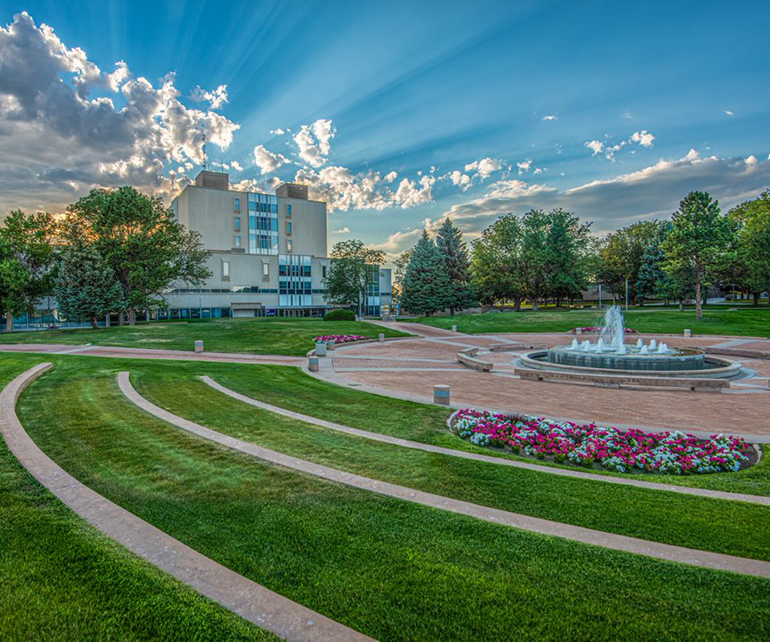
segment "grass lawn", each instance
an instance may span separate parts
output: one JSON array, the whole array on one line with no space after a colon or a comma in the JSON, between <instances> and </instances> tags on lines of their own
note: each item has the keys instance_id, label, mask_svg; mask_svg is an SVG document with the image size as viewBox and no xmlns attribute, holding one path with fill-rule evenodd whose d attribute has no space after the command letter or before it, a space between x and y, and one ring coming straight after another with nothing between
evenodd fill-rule
<instances>
[{"instance_id":1,"label":"grass lawn","mask_svg":"<svg viewBox=\"0 0 770 642\"><path fill-rule=\"evenodd\" d=\"M37 443L65 469L92 488L203 553L266 586L346 624L381 639L453 639L572 638L617 639L619 630L625 639L744 638L766 639L770 634L770 581L667 563L542 536L418 506L301 475L201 440L146 414L122 398L113 375L118 369L159 369L156 364L87 358L56 358L56 369L36 382L22 397L19 416ZM233 367L252 376L256 370ZM181 364L167 364L179 372Z\"/></svg>"},{"instance_id":2,"label":"grass lawn","mask_svg":"<svg viewBox=\"0 0 770 642\"><path fill-rule=\"evenodd\" d=\"M535 461L493 449L478 447L449 433L446 426L447 410L434 405L422 404L385 397L327 383L307 375L296 368L276 366L249 366L250 370L231 368L224 364L180 364L174 373L195 379L198 373L211 375L221 384L246 396L311 416L366 430L445 447L516 460ZM621 474L597 470L591 472L612 476L726 491L770 496L770 446L764 446L764 455L759 464L745 471L710 475L679 476L675 475ZM143 372L129 367L135 374L135 385L143 386ZM570 466L564 466L538 461L540 465L575 469ZM156 393L145 386L143 391L149 399ZM221 394L215 403L221 403L223 398L230 399Z\"/></svg>"},{"instance_id":3,"label":"grass lawn","mask_svg":"<svg viewBox=\"0 0 770 642\"><path fill-rule=\"evenodd\" d=\"M82 344L89 343L112 346L143 348L184 350L193 351L195 340L203 340L206 351L303 356L314 347L312 340L315 336L331 334L356 334L376 338L380 332L389 337L406 335L401 332L366 322L332 321L310 318L276 318L232 319L144 323L133 326L116 326L95 330L89 329L53 330L0 334L0 343L41 343Z\"/></svg>"},{"instance_id":4,"label":"grass lawn","mask_svg":"<svg viewBox=\"0 0 770 642\"><path fill-rule=\"evenodd\" d=\"M624 312L627 327L643 332L667 334L681 334L685 328L692 329L694 334L707 334L770 337L770 307L764 305L756 307L743 307L732 312L725 306L711 306L705 310L702 321L696 321L694 310L690 309L680 312L675 308L637 308ZM604 311L595 310L547 310L480 314L416 318L399 320L420 323L450 330L453 324L458 326L458 331L471 334L521 332L564 332L580 326L598 326Z\"/></svg>"},{"instance_id":5,"label":"grass lawn","mask_svg":"<svg viewBox=\"0 0 770 642\"><path fill-rule=\"evenodd\" d=\"M244 404L222 394L196 379L196 373L208 368L196 364L184 370L164 364L151 363L138 369L132 367L134 384L142 395L174 413L224 433L297 457L369 477L475 503L561 522L678 545L770 561L770 510L763 506L688 496L564 477L419 451L365 439L310 425ZM257 386L272 379L275 368L256 367L241 371L240 378ZM293 395L302 396L302 387L296 387Z\"/></svg>"},{"instance_id":6,"label":"grass lawn","mask_svg":"<svg viewBox=\"0 0 770 642\"><path fill-rule=\"evenodd\" d=\"M205 598L108 539L70 511L25 471L0 438L0 632L5 640L33 640L56 639L82 640L113 639L130 640L151 639L220 640L224 639L265 640L275 638ZM15 376L41 360L28 357L4 358L0 362L0 385L4 386Z\"/></svg>"}]
</instances>

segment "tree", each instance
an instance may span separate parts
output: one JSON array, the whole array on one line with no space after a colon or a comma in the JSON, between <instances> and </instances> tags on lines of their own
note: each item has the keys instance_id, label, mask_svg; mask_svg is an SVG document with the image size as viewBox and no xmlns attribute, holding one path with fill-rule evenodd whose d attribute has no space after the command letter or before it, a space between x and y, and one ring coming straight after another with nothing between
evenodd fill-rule
<instances>
[{"instance_id":1,"label":"tree","mask_svg":"<svg viewBox=\"0 0 770 642\"><path fill-rule=\"evenodd\" d=\"M458 228L452 223L451 219L446 218L437 232L436 245L444 260L449 278L452 292L449 304L450 314L454 315L456 309L466 309L476 304L470 284L470 262L467 247Z\"/></svg>"},{"instance_id":2,"label":"tree","mask_svg":"<svg viewBox=\"0 0 770 642\"><path fill-rule=\"evenodd\" d=\"M667 296L667 275L665 269L665 253L661 246L671 228L671 224L667 222L659 223L657 235L645 249L641 257L641 263L637 272L637 277L633 285L633 290L637 299L642 300L656 297L665 299L667 304L669 299L678 297Z\"/></svg>"},{"instance_id":3,"label":"tree","mask_svg":"<svg viewBox=\"0 0 770 642\"><path fill-rule=\"evenodd\" d=\"M444 259L425 229L420 239L414 248L412 258L406 270L402 298L403 308L408 312L427 315L447 308L452 296L452 286Z\"/></svg>"},{"instance_id":4,"label":"tree","mask_svg":"<svg viewBox=\"0 0 770 642\"><path fill-rule=\"evenodd\" d=\"M527 298L531 299L534 311L538 309L540 300L545 298L548 292L551 253L548 246L549 223L548 216L541 210L532 210L524 214L522 221L523 225L523 244L521 258L523 269L524 281L526 285Z\"/></svg>"},{"instance_id":5,"label":"tree","mask_svg":"<svg viewBox=\"0 0 770 642\"><path fill-rule=\"evenodd\" d=\"M758 303L760 293L770 289L770 190L766 190L758 198L742 203L734 208L728 213L728 217L734 222L738 229L736 246L737 262L743 270L741 282L754 294L754 303Z\"/></svg>"},{"instance_id":6,"label":"tree","mask_svg":"<svg viewBox=\"0 0 770 642\"><path fill-rule=\"evenodd\" d=\"M579 297L588 286L588 272L589 268L588 255L591 249L589 228L591 223L582 224L577 216L560 208L552 211L546 216L548 224L547 244L548 252L548 270L547 293L559 303L563 298L572 299Z\"/></svg>"},{"instance_id":7,"label":"tree","mask_svg":"<svg viewBox=\"0 0 770 642\"><path fill-rule=\"evenodd\" d=\"M394 266L392 290L393 292L393 303L400 306L402 291L403 293L403 283L407 266L411 260L415 248L411 247L398 254L393 261Z\"/></svg>"},{"instance_id":8,"label":"tree","mask_svg":"<svg viewBox=\"0 0 770 642\"><path fill-rule=\"evenodd\" d=\"M720 253L730 240L732 228L729 220L722 215L717 202L706 192L692 191L680 203L679 210L672 215L672 227L663 244L663 248L669 261L679 266L692 266L695 282L696 316L698 320L702 319L702 292L708 270L718 264Z\"/></svg>"},{"instance_id":9,"label":"tree","mask_svg":"<svg viewBox=\"0 0 770 642\"><path fill-rule=\"evenodd\" d=\"M366 301L367 289L372 280L375 273L379 275L379 266L384 262L385 256L383 251L366 248L361 240L353 239L339 242L332 247L331 260L325 281L326 299L333 304L348 306L355 305L360 317L363 312L363 305Z\"/></svg>"},{"instance_id":10,"label":"tree","mask_svg":"<svg viewBox=\"0 0 770 642\"><path fill-rule=\"evenodd\" d=\"M491 304L513 300L516 311L521 310L521 304L527 293L523 256L523 245L524 231L521 219L513 214L506 214L499 218L482 232L482 236L474 242L471 268L474 286L479 298L483 303Z\"/></svg>"},{"instance_id":11,"label":"tree","mask_svg":"<svg viewBox=\"0 0 770 642\"><path fill-rule=\"evenodd\" d=\"M98 328L98 319L113 311L124 309L123 290L113 270L87 241L77 227L70 229L69 237L59 257L59 268L54 290L60 314L76 322L91 321L93 328Z\"/></svg>"},{"instance_id":12,"label":"tree","mask_svg":"<svg viewBox=\"0 0 770 642\"><path fill-rule=\"evenodd\" d=\"M114 272L123 292L123 299L129 323L135 324L137 310L166 306L162 295L172 283L181 281L193 285L201 285L211 274L205 264L211 253L203 249L200 235L187 229L176 220L172 210L164 207L160 199L141 194L136 189L126 186L115 190L95 189L68 208L68 215L64 224L65 229L78 226L97 254Z\"/></svg>"},{"instance_id":13,"label":"tree","mask_svg":"<svg viewBox=\"0 0 770 642\"><path fill-rule=\"evenodd\" d=\"M41 213L26 215L19 209L8 214L0 231L0 305L6 316L6 331L13 331L13 317L26 312L31 312L39 299L50 294L55 276L53 243L53 218L49 214Z\"/></svg>"},{"instance_id":14,"label":"tree","mask_svg":"<svg viewBox=\"0 0 770 642\"><path fill-rule=\"evenodd\" d=\"M635 301L638 297L635 284L639 281L639 272L644 264L644 253L650 246L658 242L660 237L661 222L654 220L652 221L639 221L607 235L599 252L600 258L600 264L597 276L600 281L608 286L615 299L623 297L625 293L626 281L628 281L630 299Z\"/></svg>"}]
</instances>

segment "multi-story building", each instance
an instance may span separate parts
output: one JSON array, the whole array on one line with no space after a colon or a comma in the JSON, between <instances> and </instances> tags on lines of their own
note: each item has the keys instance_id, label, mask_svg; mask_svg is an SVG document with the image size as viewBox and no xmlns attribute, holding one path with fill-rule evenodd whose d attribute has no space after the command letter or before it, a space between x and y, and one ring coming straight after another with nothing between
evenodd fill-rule
<instances>
[{"instance_id":1,"label":"multi-story building","mask_svg":"<svg viewBox=\"0 0 770 642\"><path fill-rule=\"evenodd\" d=\"M160 315L175 318L207 318L227 316L320 316L330 307L324 299L324 283L329 263L327 256L327 215L325 202L309 200L307 186L289 183L281 185L274 195L230 190L228 174L202 170L193 184L188 186L172 201L172 208L178 220L189 229L201 234L203 246L211 252L208 266L213 276L199 288L179 283L167 297L169 312ZM372 283L368 289L365 314L378 315L389 311L391 299L391 275L389 269L373 270Z\"/></svg>"}]
</instances>

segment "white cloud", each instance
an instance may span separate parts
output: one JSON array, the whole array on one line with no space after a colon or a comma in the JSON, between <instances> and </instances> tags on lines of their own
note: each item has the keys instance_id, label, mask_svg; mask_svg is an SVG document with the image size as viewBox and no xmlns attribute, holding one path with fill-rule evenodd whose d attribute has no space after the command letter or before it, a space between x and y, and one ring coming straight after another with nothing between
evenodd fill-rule
<instances>
[{"instance_id":1,"label":"white cloud","mask_svg":"<svg viewBox=\"0 0 770 642\"><path fill-rule=\"evenodd\" d=\"M196 86L191 93L191 98L197 102L207 102L210 104L210 108L214 110L221 108L224 104L228 102L227 87L226 85L221 85L214 90L210 92L203 89L199 86Z\"/></svg>"},{"instance_id":2,"label":"white cloud","mask_svg":"<svg viewBox=\"0 0 770 642\"><path fill-rule=\"evenodd\" d=\"M488 157L465 165L465 172L475 172L475 175L482 180L484 180L490 176L494 172L502 170L504 166L504 161L501 159L496 159Z\"/></svg>"},{"instance_id":3,"label":"white cloud","mask_svg":"<svg viewBox=\"0 0 770 642\"><path fill-rule=\"evenodd\" d=\"M462 191L467 191L471 185L471 177L467 174L465 174L459 170L454 170L441 178L446 178L451 180L452 184L461 188Z\"/></svg>"},{"instance_id":4,"label":"white cloud","mask_svg":"<svg viewBox=\"0 0 770 642\"><path fill-rule=\"evenodd\" d=\"M746 199L756 196L770 183L770 159L761 162L753 155L745 159L737 158L700 157L694 149L684 157L676 160L662 160L641 170L609 179L593 181L567 190L560 190L544 184L530 183L520 180L506 180L493 183L485 196L453 207L443 215L451 217L464 231L478 232L499 216L509 212L522 213L532 208L545 209L560 207L572 211L585 220L594 220L593 232L604 232L619 228L641 218L666 217L676 210L681 199L691 190L706 190L719 200L722 208L726 209Z\"/></svg>"},{"instance_id":5,"label":"white cloud","mask_svg":"<svg viewBox=\"0 0 770 642\"><path fill-rule=\"evenodd\" d=\"M312 167L320 167L326 163L330 150L330 142L336 133L336 129L332 127L332 121L329 119L320 119L309 125L302 125L299 132L294 136L294 140L299 148L299 154L300 158Z\"/></svg>"},{"instance_id":6,"label":"white cloud","mask_svg":"<svg viewBox=\"0 0 770 642\"><path fill-rule=\"evenodd\" d=\"M273 153L260 144L256 146L253 151L254 158L254 162L260 169L262 174L269 174L274 172L283 165L290 162L288 158L278 153Z\"/></svg>"},{"instance_id":7,"label":"white cloud","mask_svg":"<svg viewBox=\"0 0 770 642\"><path fill-rule=\"evenodd\" d=\"M547 115L542 118L543 121L554 121L558 119L558 116L554 115Z\"/></svg>"},{"instance_id":8,"label":"white cloud","mask_svg":"<svg viewBox=\"0 0 770 642\"><path fill-rule=\"evenodd\" d=\"M422 234L422 228L416 228L406 232L400 231L390 235L387 240L381 243L368 245L372 249L382 250L389 254L393 254L399 252L407 246L416 242L416 238Z\"/></svg>"},{"instance_id":9,"label":"white cloud","mask_svg":"<svg viewBox=\"0 0 770 642\"><path fill-rule=\"evenodd\" d=\"M278 136L283 135L286 133L284 129L280 128L276 128L278 129L270 130L270 134L272 135L276 135Z\"/></svg>"},{"instance_id":10,"label":"white cloud","mask_svg":"<svg viewBox=\"0 0 770 642\"><path fill-rule=\"evenodd\" d=\"M335 234L345 234L350 233L350 228L346 226L342 228L337 230L334 230L330 233Z\"/></svg>"},{"instance_id":11,"label":"white cloud","mask_svg":"<svg viewBox=\"0 0 770 642\"><path fill-rule=\"evenodd\" d=\"M734 112L729 110L724 110L724 112L727 116L731 117L734 116Z\"/></svg>"},{"instance_id":12,"label":"white cloud","mask_svg":"<svg viewBox=\"0 0 770 642\"><path fill-rule=\"evenodd\" d=\"M630 140L637 143L641 146L649 148L653 146L654 135L646 130L640 130L642 131L633 133Z\"/></svg>"},{"instance_id":13,"label":"white cloud","mask_svg":"<svg viewBox=\"0 0 770 642\"><path fill-rule=\"evenodd\" d=\"M231 161L230 165L234 170L239 171L243 171L243 167L236 161Z\"/></svg>"},{"instance_id":14,"label":"white cloud","mask_svg":"<svg viewBox=\"0 0 770 642\"><path fill-rule=\"evenodd\" d=\"M127 183L159 195L170 195L190 180L186 173L203 160L203 130L209 142L225 150L230 145L238 125L211 110L188 108L181 102L173 74L168 74L156 85L141 77L135 79L125 61L119 61L112 73L103 73L80 48L68 48L48 25L37 26L27 13L20 13L8 27L0 27L0 134L4 138L0 150L0 212L16 208L57 210L95 186L108 187ZM217 94L221 102L224 90Z\"/></svg>"},{"instance_id":15,"label":"white cloud","mask_svg":"<svg viewBox=\"0 0 770 642\"><path fill-rule=\"evenodd\" d=\"M518 173L521 174L528 172L532 164L532 159L528 159L517 163Z\"/></svg>"},{"instance_id":16,"label":"white cloud","mask_svg":"<svg viewBox=\"0 0 770 642\"><path fill-rule=\"evenodd\" d=\"M383 179L385 183L391 183L398 177L398 173L394 171L390 171Z\"/></svg>"},{"instance_id":17,"label":"white cloud","mask_svg":"<svg viewBox=\"0 0 770 642\"><path fill-rule=\"evenodd\" d=\"M592 150L594 156L599 154L603 152L604 148L604 143L599 140L593 140L585 143L585 146Z\"/></svg>"}]
</instances>

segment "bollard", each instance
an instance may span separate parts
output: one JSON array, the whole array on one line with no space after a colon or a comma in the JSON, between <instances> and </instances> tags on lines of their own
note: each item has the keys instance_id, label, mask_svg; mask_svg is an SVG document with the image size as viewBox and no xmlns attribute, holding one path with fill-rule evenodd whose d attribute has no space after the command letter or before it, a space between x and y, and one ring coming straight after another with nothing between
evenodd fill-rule
<instances>
[{"instance_id":1,"label":"bollard","mask_svg":"<svg viewBox=\"0 0 770 642\"><path fill-rule=\"evenodd\" d=\"M457 332L457 325L452 325L452 332Z\"/></svg>"},{"instance_id":2,"label":"bollard","mask_svg":"<svg viewBox=\"0 0 770 642\"><path fill-rule=\"evenodd\" d=\"M326 356L327 352L327 344L323 342L319 342L317 343L316 344L316 356L318 357L322 357Z\"/></svg>"},{"instance_id":3,"label":"bollard","mask_svg":"<svg viewBox=\"0 0 770 642\"><path fill-rule=\"evenodd\" d=\"M690 329L684 329L684 337L687 338L691 338L692 334L692 330Z\"/></svg>"},{"instance_id":4,"label":"bollard","mask_svg":"<svg viewBox=\"0 0 770 642\"><path fill-rule=\"evenodd\" d=\"M319 368L319 361L317 357L309 357L308 362L308 368L310 372L318 372Z\"/></svg>"},{"instance_id":5,"label":"bollard","mask_svg":"<svg viewBox=\"0 0 770 642\"><path fill-rule=\"evenodd\" d=\"M195 343L195 347L194 349L196 353L199 353L204 351L204 344L203 340L196 340Z\"/></svg>"},{"instance_id":6,"label":"bollard","mask_svg":"<svg viewBox=\"0 0 770 642\"><path fill-rule=\"evenodd\" d=\"M381 333L378 335L378 339L380 343L383 343L385 340L385 335L382 333Z\"/></svg>"},{"instance_id":7,"label":"bollard","mask_svg":"<svg viewBox=\"0 0 770 642\"><path fill-rule=\"evenodd\" d=\"M327 343L327 349L331 351L335 349L336 344L335 340L329 340Z\"/></svg>"},{"instance_id":8,"label":"bollard","mask_svg":"<svg viewBox=\"0 0 770 642\"><path fill-rule=\"evenodd\" d=\"M434 398L433 400L435 404L446 405L448 406L450 403L450 386L446 385L434 385Z\"/></svg>"}]
</instances>

